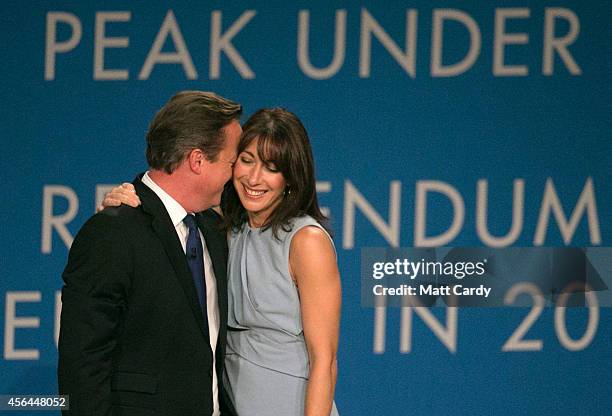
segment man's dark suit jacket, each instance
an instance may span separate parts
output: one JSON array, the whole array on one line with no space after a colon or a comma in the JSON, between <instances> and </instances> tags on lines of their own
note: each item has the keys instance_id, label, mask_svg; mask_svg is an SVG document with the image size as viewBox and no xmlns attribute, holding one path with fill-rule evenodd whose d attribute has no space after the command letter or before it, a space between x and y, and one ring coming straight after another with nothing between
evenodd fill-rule
<instances>
[{"instance_id":1,"label":"man's dark suit jacket","mask_svg":"<svg viewBox=\"0 0 612 416\"><path fill-rule=\"evenodd\" d=\"M208 326L198 302L195 286L177 234L163 203L151 189L136 178L134 184L143 204L137 208L126 207L108 208L92 217L81 229L72 246L63 276L62 306L58 373L60 394L69 394L70 415L209 415L213 411L212 391L212 355L208 334ZM226 236L218 227L219 218L213 211L196 214L198 225L204 236L216 276L220 317L220 326L216 354L216 369L219 386L219 398L222 414L234 414L222 385L223 362L225 353L227 313L227 285L226 278L227 250Z\"/></svg>"}]
</instances>

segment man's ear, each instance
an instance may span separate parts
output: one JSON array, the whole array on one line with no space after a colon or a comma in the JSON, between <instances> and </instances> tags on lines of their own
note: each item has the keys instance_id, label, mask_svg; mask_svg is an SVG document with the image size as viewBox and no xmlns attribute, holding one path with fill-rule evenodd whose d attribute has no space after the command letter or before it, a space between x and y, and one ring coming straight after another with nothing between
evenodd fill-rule
<instances>
[{"instance_id":1,"label":"man's ear","mask_svg":"<svg viewBox=\"0 0 612 416\"><path fill-rule=\"evenodd\" d=\"M204 166L204 162L206 159L204 154L201 149L192 149L187 156L188 164L192 172L197 174L201 174Z\"/></svg>"}]
</instances>

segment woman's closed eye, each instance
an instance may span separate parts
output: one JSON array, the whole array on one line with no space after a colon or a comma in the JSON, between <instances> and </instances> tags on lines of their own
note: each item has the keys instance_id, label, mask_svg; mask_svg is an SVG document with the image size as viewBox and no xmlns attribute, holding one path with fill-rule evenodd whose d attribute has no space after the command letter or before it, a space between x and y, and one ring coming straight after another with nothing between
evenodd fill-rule
<instances>
[{"instance_id":1,"label":"woman's closed eye","mask_svg":"<svg viewBox=\"0 0 612 416\"><path fill-rule=\"evenodd\" d=\"M279 171L276 166L277 165L271 164L265 164L264 166L266 169L267 170L272 173L276 173L279 172Z\"/></svg>"}]
</instances>

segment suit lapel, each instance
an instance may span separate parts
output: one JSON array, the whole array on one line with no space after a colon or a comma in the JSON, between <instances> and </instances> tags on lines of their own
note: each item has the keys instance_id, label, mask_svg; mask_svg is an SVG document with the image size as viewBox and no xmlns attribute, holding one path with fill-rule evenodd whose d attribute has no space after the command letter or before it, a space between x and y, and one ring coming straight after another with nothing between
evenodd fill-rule
<instances>
[{"instance_id":1,"label":"suit lapel","mask_svg":"<svg viewBox=\"0 0 612 416\"><path fill-rule=\"evenodd\" d=\"M142 207L143 211L152 216L152 228L159 238L163 245L168 258L174 269L176 277L186 296L189 305L193 313L197 323L206 339L208 339L208 326L203 317L202 310L199 304L195 287L192 276L183 251L181 243L177 235L169 215L166 210L164 205L154 192L137 178L133 183L142 202Z\"/></svg>"}]
</instances>

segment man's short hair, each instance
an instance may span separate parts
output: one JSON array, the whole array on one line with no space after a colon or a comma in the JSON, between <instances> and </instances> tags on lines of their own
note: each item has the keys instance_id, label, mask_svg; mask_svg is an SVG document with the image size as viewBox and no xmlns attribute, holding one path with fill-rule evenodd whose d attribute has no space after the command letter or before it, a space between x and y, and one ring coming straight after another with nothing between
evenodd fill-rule
<instances>
[{"instance_id":1,"label":"man's short hair","mask_svg":"<svg viewBox=\"0 0 612 416\"><path fill-rule=\"evenodd\" d=\"M181 91L172 97L157 113L150 124L146 138L147 142L146 157L150 167L157 170L163 170L167 173L172 173L184 159L189 152L194 149L201 149L208 160L214 162L223 147L225 136L221 130L233 121L240 118L242 111L242 105L210 92L196 91Z\"/></svg>"}]
</instances>

